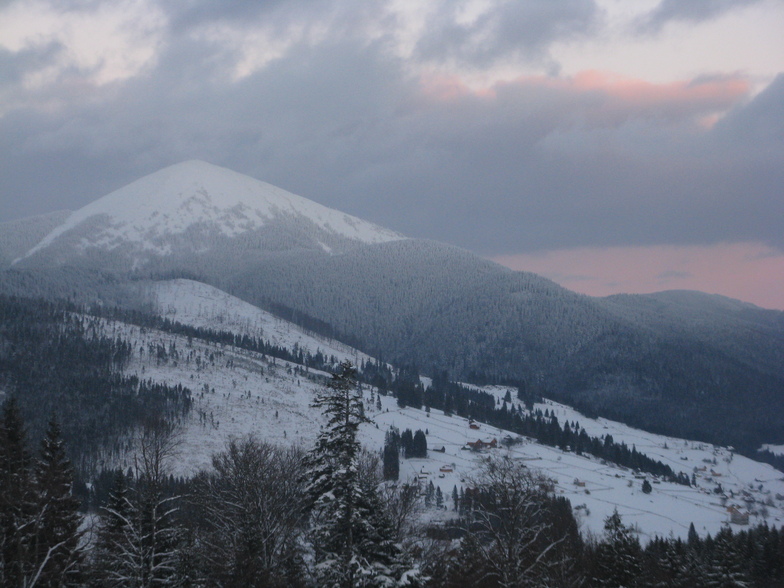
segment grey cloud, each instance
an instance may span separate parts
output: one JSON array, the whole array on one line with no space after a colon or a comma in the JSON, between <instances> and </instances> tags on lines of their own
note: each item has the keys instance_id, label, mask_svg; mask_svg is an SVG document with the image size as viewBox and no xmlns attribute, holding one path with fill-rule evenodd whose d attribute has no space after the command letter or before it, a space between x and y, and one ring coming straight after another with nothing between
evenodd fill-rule
<instances>
[{"instance_id":1,"label":"grey cloud","mask_svg":"<svg viewBox=\"0 0 784 588\"><path fill-rule=\"evenodd\" d=\"M781 227L784 147L774 131L762 142L758 134L782 125L781 79L747 105L738 108L710 133L698 133L675 118L665 126L634 111L598 124L585 124L601 96L577 93L559 85L498 87L495 98L481 98L469 93L444 100L435 99L407 74L407 66L389 55L382 41L374 44L350 36L332 35L319 46L295 45L287 55L238 82L230 77L235 57L210 44L177 34L170 38L153 71L125 82L94 89L89 100L69 98L62 110L17 109L0 119L0 220L82 205L145 174L184 159L199 158L257 177L312 199L414 236L436 238L490 255L571 246L714 242L752 238L783 247L784 231Z\"/></svg>"},{"instance_id":2,"label":"grey cloud","mask_svg":"<svg viewBox=\"0 0 784 588\"><path fill-rule=\"evenodd\" d=\"M757 3L761 0L661 0L657 6L639 21L638 27L641 32L648 32L655 33L659 31L668 23L673 21L698 22L712 19L732 10Z\"/></svg>"},{"instance_id":3,"label":"grey cloud","mask_svg":"<svg viewBox=\"0 0 784 588\"><path fill-rule=\"evenodd\" d=\"M714 129L714 135L728 144L732 144L742 140L749 148L762 146L766 148L784 147L784 73L777 76L770 85L766 88L747 106L729 113L725 118L718 122Z\"/></svg>"},{"instance_id":4,"label":"grey cloud","mask_svg":"<svg viewBox=\"0 0 784 588\"><path fill-rule=\"evenodd\" d=\"M18 83L25 75L43 68L52 63L57 54L63 49L59 43L51 43L42 47L27 48L14 52L0 47L0 70L2 74L0 78L0 87L6 87Z\"/></svg>"},{"instance_id":5,"label":"grey cloud","mask_svg":"<svg viewBox=\"0 0 784 588\"><path fill-rule=\"evenodd\" d=\"M540 57L551 42L566 36L587 31L594 25L599 13L594 0L568 0L556 2L500 0L494 3L493 7L470 24L459 23L456 18L461 7L459 2L445 1L429 23L428 29L417 45L417 54L419 58L431 60L444 60L453 59L479 66L487 65L504 56L519 55L530 57Z\"/></svg>"},{"instance_id":6,"label":"grey cloud","mask_svg":"<svg viewBox=\"0 0 784 588\"><path fill-rule=\"evenodd\" d=\"M317 10L327 2L320 0L192 0L185 2L163 0L158 3L167 14L173 29L186 30L205 23L213 23L217 21L244 22L257 22L259 18L268 16L286 7L290 9L306 5L312 10Z\"/></svg>"},{"instance_id":7,"label":"grey cloud","mask_svg":"<svg viewBox=\"0 0 784 588\"><path fill-rule=\"evenodd\" d=\"M176 33L182 33L205 24L224 22L239 28L257 26L262 24L273 29L278 28L283 29L293 23L299 26L306 24L327 24L332 27L342 25L342 34L355 35L362 22L369 17L377 17L385 4L384 0L200 0L193 0L186 2L159 0L159 4L167 15L171 30Z\"/></svg>"}]
</instances>

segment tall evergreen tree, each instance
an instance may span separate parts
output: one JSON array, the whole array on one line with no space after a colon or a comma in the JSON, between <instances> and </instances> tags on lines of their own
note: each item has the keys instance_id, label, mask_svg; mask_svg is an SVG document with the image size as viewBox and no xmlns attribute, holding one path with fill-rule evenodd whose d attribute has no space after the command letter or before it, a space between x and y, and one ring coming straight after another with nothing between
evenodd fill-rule
<instances>
[{"instance_id":1,"label":"tall evergreen tree","mask_svg":"<svg viewBox=\"0 0 784 588\"><path fill-rule=\"evenodd\" d=\"M426 435L423 431L418 429L414 435L413 440L413 452L412 450L413 457L426 458L427 456L427 444Z\"/></svg>"},{"instance_id":2,"label":"tall evergreen tree","mask_svg":"<svg viewBox=\"0 0 784 588\"><path fill-rule=\"evenodd\" d=\"M79 531L81 517L78 512L80 501L72 494L73 472L70 462L67 457L58 422L52 417L42 443L41 454L35 468L36 510L38 516L34 541L35 586L63 586L76 585L80 582L79 575L79 568L83 558L79 545L81 533Z\"/></svg>"},{"instance_id":3,"label":"tall evergreen tree","mask_svg":"<svg viewBox=\"0 0 784 588\"><path fill-rule=\"evenodd\" d=\"M703 580L706 586L713 588L719 588L732 587L743 588L751 585L747 567L749 562L745 561L742 549L729 527L724 527L716 535L712 548L708 554L708 560L704 568Z\"/></svg>"},{"instance_id":4,"label":"tall evergreen tree","mask_svg":"<svg viewBox=\"0 0 784 588\"><path fill-rule=\"evenodd\" d=\"M362 410L362 396L355 383L356 369L347 361L342 363L330 382L315 398L312 406L321 408L327 419L314 448L306 458L308 483L306 488L311 525L310 537L315 551L315 573L319 586L341 588L396 585L405 577L400 550L391 540L391 527L386 520L375 486L361 475L359 465L360 447L357 436L359 425L368 421Z\"/></svg>"},{"instance_id":5,"label":"tall evergreen tree","mask_svg":"<svg viewBox=\"0 0 784 588\"><path fill-rule=\"evenodd\" d=\"M629 527L624 524L616 509L612 514L605 519L605 541L597 546L594 561L595 568L591 585L613 587L611 588L634 586L642 574L641 547L637 538Z\"/></svg>"},{"instance_id":6,"label":"tall evergreen tree","mask_svg":"<svg viewBox=\"0 0 784 588\"><path fill-rule=\"evenodd\" d=\"M399 478L400 463L399 465L399 445L395 435L388 431L385 440L385 444L383 450L383 476L385 480L392 481L397 481Z\"/></svg>"},{"instance_id":7,"label":"tall evergreen tree","mask_svg":"<svg viewBox=\"0 0 784 588\"><path fill-rule=\"evenodd\" d=\"M32 562L32 552L35 502L34 487L31 472L31 458L26 446L26 435L24 425L16 399L12 397L3 404L2 424L0 424L0 525L2 532L0 539L0 585L10 588L24 587L29 579Z\"/></svg>"}]
</instances>

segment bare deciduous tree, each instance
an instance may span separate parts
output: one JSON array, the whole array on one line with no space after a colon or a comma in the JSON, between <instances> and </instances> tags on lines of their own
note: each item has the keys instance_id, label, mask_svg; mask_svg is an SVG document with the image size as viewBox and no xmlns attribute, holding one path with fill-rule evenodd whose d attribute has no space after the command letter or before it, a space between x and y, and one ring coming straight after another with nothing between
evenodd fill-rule
<instances>
[{"instance_id":1,"label":"bare deciduous tree","mask_svg":"<svg viewBox=\"0 0 784 588\"><path fill-rule=\"evenodd\" d=\"M553 516L552 483L542 474L509 457L486 458L475 477L470 480L474 497L474 509L469 516L464 543L479 583L488 581L505 588L514 588L551 585L547 582L555 575L562 575L565 555L557 547L567 539L567 535L557 531Z\"/></svg>"},{"instance_id":2,"label":"bare deciduous tree","mask_svg":"<svg viewBox=\"0 0 784 588\"><path fill-rule=\"evenodd\" d=\"M418 480L413 479L408 482L393 484L386 484L381 487L381 499L390 520L395 540L401 543L415 534L414 529L417 510L421 507L420 486Z\"/></svg>"},{"instance_id":3,"label":"bare deciduous tree","mask_svg":"<svg viewBox=\"0 0 784 588\"><path fill-rule=\"evenodd\" d=\"M231 439L224 451L213 456L212 471L198 477L194 494L195 507L202 523L199 535L201 561L205 567L205 575L222 586L273 586L277 580L289 586L296 583L299 554L297 546L302 532L302 453L294 448L282 448L248 437L240 440Z\"/></svg>"},{"instance_id":4,"label":"bare deciduous tree","mask_svg":"<svg viewBox=\"0 0 784 588\"><path fill-rule=\"evenodd\" d=\"M176 585L182 579L178 572L178 562L181 557L181 531L175 521L179 497L165 496L163 491L168 471L169 462L175 455L180 442L179 432L176 426L164 420L153 420L144 425L138 441L138 451L135 457L136 480L132 488L122 491L122 495L114 495L110 505L105 508L98 534L97 563L102 572L99 581L108 586L126 585L141 588L164 585Z\"/></svg>"}]
</instances>

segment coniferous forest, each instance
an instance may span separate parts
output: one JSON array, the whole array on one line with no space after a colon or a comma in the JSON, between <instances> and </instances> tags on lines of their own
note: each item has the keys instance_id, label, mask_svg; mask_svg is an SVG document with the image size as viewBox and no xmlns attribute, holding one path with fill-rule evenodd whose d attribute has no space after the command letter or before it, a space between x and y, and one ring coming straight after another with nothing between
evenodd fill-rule
<instances>
[{"instance_id":1,"label":"coniferous forest","mask_svg":"<svg viewBox=\"0 0 784 588\"><path fill-rule=\"evenodd\" d=\"M62 425L62 434L67 441L71 457L79 456L79 470L91 471L90 457L99 449L122 445L133 430L149 418L175 419L190 412L191 390L181 386L173 387L121 375L120 371L133 350L127 341L108 337L96 328L95 319L77 312L77 307L64 303L0 297L0 389L16 395L22 414L26 417L32 438L41 438L50 417L56 414Z\"/></svg>"},{"instance_id":2,"label":"coniferous forest","mask_svg":"<svg viewBox=\"0 0 784 588\"><path fill-rule=\"evenodd\" d=\"M407 484L382 484L379 458L362 450L356 440L357 427L364 421L351 366L344 363L314 402L328 416L328 425L309 452L279 447L250 438L232 440L225 450L213 456L212 468L186 481L175 481L165 473L177 443L175 427L163 420L145 423L135 469L114 472L107 496L90 510L89 524L83 524L79 501L72 494L74 475L56 419L51 420L39 448L33 448L15 398L3 404L0 444L0 583L10 588L34 586L304 586L479 586L610 586L769 587L784 586L784 530L763 525L736 533L728 529L701 539L692 527L687 540L659 537L644 547L617 513L606 519L603 536L582 538L568 500L555 497L547 479L525 465L502 458L487 458L466 492L455 493L453 507L460 515L449 526L429 526L411 517L416 496Z\"/></svg>"}]
</instances>

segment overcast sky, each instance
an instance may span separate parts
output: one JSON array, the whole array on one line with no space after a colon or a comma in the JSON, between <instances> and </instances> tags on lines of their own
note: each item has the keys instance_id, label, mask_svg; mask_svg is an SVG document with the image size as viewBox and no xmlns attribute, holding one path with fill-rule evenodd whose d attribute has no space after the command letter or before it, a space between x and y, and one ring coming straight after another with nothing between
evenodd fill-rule
<instances>
[{"instance_id":1,"label":"overcast sky","mask_svg":"<svg viewBox=\"0 0 784 588\"><path fill-rule=\"evenodd\" d=\"M141 176L182 160L198 158L239 171L414 237L433 238L462 246L518 269L534 270L578 291L594 294L688 288L723 294L784 310L784 22L784 1L773 0L0 0L0 222L60 209L76 209Z\"/></svg>"}]
</instances>

